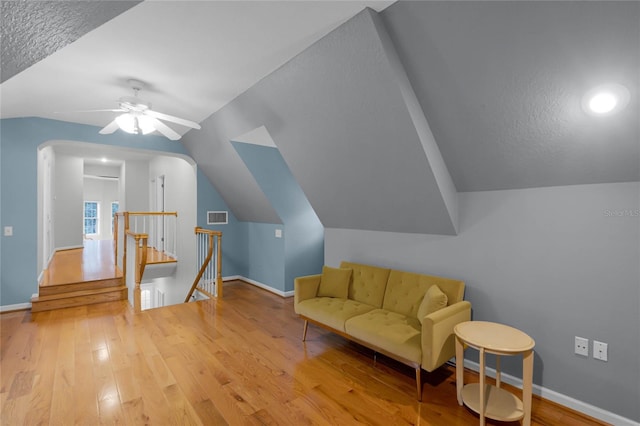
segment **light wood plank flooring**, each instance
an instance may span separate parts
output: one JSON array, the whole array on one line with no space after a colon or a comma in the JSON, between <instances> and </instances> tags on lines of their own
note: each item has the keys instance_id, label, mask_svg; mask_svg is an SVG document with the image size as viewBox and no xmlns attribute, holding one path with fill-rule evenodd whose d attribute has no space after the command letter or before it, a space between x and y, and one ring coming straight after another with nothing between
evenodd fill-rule
<instances>
[{"instance_id":1,"label":"light wood plank flooring","mask_svg":"<svg viewBox=\"0 0 640 426\"><path fill-rule=\"evenodd\" d=\"M122 272L115 265L114 240L85 240L83 248L72 249L59 251L55 253L43 275L40 287L45 287L118 278L122 278ZM173 257L169 256L165 253L159 251L152 247L147 248L147 264L172 263L178 261Z\"/></svg>"},{"instance_id":2,"label":"light wood plank flooring","mask_svg":"<svg viewBox=\"0 0 640 426\"><path fill-rule=\"evenodd\" d=\"M413 370L379 356L374 364L371 351L311 325L306 343L301 342L302 322L293 314L292 299L284 299L241 282L225 284L225 298L220 301L205 301L160 308L134 314L126 301L114 302L32 314L28 311L0 314L0 425L72 424L85 425L111 424L196 425L232 424L323 425L371 424L376 425L475 425L478 421L477 415L456 404L454 371L450 366L425 375L423 403L416 402ZM533 417L535 425L595 425L599 423L551 403L534 398ZM467 380L477 381L476 374L468 373Z\"/></svg>"},{"instance_id":3,"label":"light wood plank flooring","mask_svg":"<svg viewBox=\"0 0 640 426\"><path fill-rule=\"evenodd\" d=\"M32 312L37 312L127 299L127 292L120 269L115 266L114 257L114 242L110 240L85 240L83 248L73 249L55 252L44 274L39 286L38 295L31 298Z\"/></svg>"},{"instance_id":4,"label":"light wood plank flooring","mask_svg":"<svg viewBox=\"0 0 640 426\"><path fill-rule=\"evenodd\" d=\"M101 280L122 277L121 271L115 266L114 255L114 244L113 240L84 240L84 248L57 251L52 258L47 268L44 272L42 281L39 286L43 287L62 285L66 284Z\"/></svg>"}]
</instances>

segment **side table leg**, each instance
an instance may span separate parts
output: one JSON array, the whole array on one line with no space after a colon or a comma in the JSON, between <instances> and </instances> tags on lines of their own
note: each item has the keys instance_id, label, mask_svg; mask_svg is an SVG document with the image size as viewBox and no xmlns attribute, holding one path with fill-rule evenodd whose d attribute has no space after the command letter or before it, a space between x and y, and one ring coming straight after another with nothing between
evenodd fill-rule
<instances>
[{"instance_id":1,"label":"side table leg","mask_svg":"<svg viewBox=\"0 0 640 426\"><path fill-rule=\"evenodd\" d=\"M533 350L531 350L524 354L523 355L523 407L524 411L523 426L530 426L531 422L532 396L532 388L533 370L534 354Z\"/></svg>"},{"instance_id":2,"label":"side table leg","mask_svg":"<svg viewBox=\"0 0 640 426\"><path fill-rule=\"evenodd\" d=\"M480 413L480 426L485 426L485 418L486 404L485 397L486 399L485 390L485 355L485 349L480 347L479 354L480 369L479 374L479 383L480 393L479 397Z\"/></svg>"},{"instance_id":3,"label":"side table leg","mask_svg":"<svg viewBox=\"0 0 640 426\"><path fill-rule=\"evenodd\" d=\"M464 385L463 381L464 377L463 375L464 371L464 351L463 344L457 336L455 339L456 363L456 385L458 405L463 406L462 394L462 390Z\"/></svg>"}]
</instances>

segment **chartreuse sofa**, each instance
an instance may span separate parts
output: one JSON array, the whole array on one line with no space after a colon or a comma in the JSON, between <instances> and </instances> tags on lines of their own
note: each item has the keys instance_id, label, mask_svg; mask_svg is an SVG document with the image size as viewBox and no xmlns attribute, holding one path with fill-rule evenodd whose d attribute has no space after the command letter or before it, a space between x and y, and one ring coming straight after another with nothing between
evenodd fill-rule
<instances>
[{"instance_id":1,"label":"chartreuse sofa","mask_svg":"<svg viewBox=\"0 0 640 426\"><path fill-rule=\"evenodd\" d=\"M431 372L455 356L455 343L453 329L456 324L470 320L472 304L463 300L465 283L457 280L342 261L340 268L323 267L322 274L295 278L294 284L294 310L304 320L303 339L305 342L309 322L322 327L414 368L416 376L418 401L422 399L422 369Z\"/></svg>"}]
</instances>

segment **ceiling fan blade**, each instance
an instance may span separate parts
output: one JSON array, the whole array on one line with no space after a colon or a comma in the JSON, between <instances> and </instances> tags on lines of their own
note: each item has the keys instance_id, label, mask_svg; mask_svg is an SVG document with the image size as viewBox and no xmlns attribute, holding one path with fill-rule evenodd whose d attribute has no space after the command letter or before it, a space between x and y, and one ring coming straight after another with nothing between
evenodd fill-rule
<instances>
[{"instance_id":1,"label":"ceiling fan blade","mask_svg":"<svg viewBox=\"0 0 640 426\"><path fill-rule=\"evenodd\" d=\"M195 129L201 129L201 127L198 123L188 120L165 114L156 111L150 110L146 110L144 113L155 118L175 123L188 127Z\"/></svg>"},{"instance_id":2,"label":"ceiling fan blade","mask_svg":"<svg viewBox=\"0 0 640 426\"><path fill-rule=\"evenodd\" d=\"M83 113L104 112L128 112L124 109L121 108L117 109L106 109L86 110L65 111L57 111L53 112L56 114L73 113Z\"/></svg>"},{"instance_id":3,"label":"ceiling fan blade","mask_svg":"<svg viewBox=\"0 0 640 426\"><path fill-rule=\"evenodd\" d=\"M119 127L118 123L114 119L113 121L99 131L100 134L111 134L115 132Z\"/></svg>"},{"instance_id":4,"label":"ceiling fan blade","mask_svg":"<svg viewBox=\"0 0 640 426\"><path fill-rule=\"evenodd\" d=\"M153 124L157 131L159 132L171 140L178 140L182 137L179 134L156 118L151 117L152 121L153 119Z\"/></svg>"}]
</instances>

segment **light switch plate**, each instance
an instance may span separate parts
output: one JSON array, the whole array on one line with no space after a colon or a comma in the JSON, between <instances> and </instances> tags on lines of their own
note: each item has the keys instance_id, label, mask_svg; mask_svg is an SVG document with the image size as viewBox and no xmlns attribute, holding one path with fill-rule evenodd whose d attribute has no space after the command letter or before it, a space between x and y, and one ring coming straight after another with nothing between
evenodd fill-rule
<instances>
[{"instance_id":1,"label":"light switch plate","mask_svg":"<svg viewBox=\"0 0 640 426\"><path fill-rule=\"evenodd\" d=\"M5 226L4 229L4 236L13 236L13 227L11 226Z\"/></svg>"}]
</instances>

